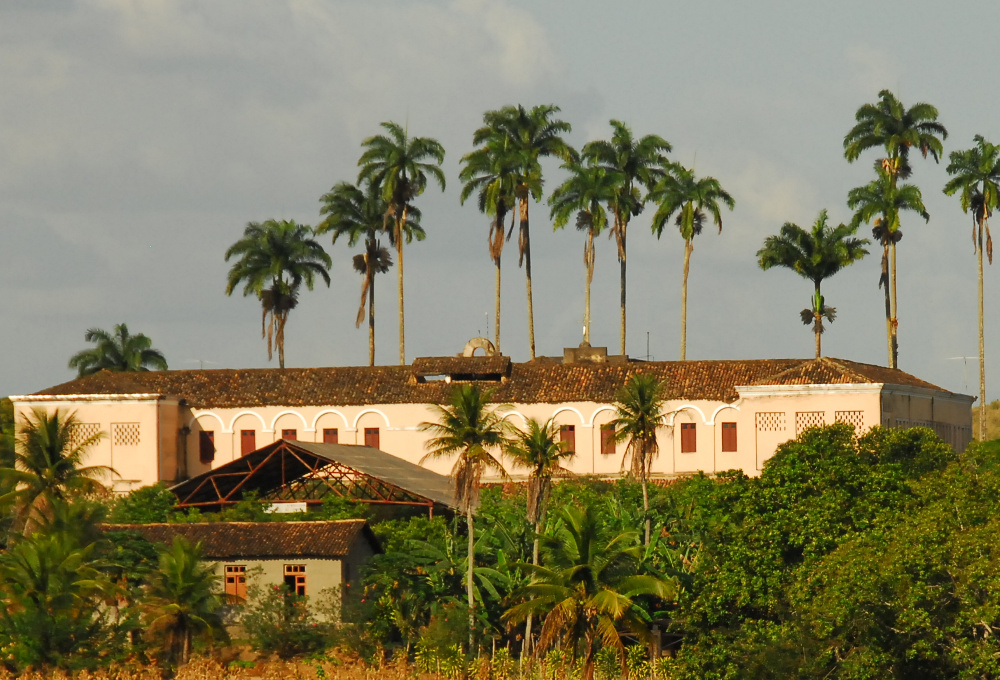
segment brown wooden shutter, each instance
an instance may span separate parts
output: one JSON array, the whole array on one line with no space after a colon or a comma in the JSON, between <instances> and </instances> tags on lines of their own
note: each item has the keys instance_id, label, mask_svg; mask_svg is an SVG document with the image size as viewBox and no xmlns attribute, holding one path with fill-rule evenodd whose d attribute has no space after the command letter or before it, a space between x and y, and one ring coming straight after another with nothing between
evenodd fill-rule
<instances>
[{"instance_id":1,"label":"brown wooden shutter","mask_svg":"<svg viewBox=\"0 0 1000 680\"><path fill-rule=\"evenodd\" d=\"M606 424L601 426L600 430L601 438L601 453L607 455L616 453L616 445L614 440L615 430L614 425Z\"/></svg>"},{"instance_id":2,"label":"brown wooden shutter","mask_svg":"<svg viewBox=\"0 0 1000 680\"><path fill-rule=\"evenodd\" d=\"M681 423L681 453L692 453L696 452L697 445L696 430L696 424L692 423Z\"/></svg>"},{"instance_id":3,"label":"brown wooden shutter","mask_svg":"<svg viewBox=\"0 0 1000 680\"><path fill-rule=\"evenodd\" d=\"M241 430L241 455L244 456L250 453L256 449L255 442L255 430Z\"/></svg>"},{"instance_id":4,"label":"brown wooden shutter","mask_svg":"<svg viewBox=\"0 0 1000 680\"><path fill-rule=\"evenodd\" d=\"M722 441L721 452L737 452L737 424L734 422L722 422Z\"/></svg>"},{"instance_id":5,"label":"brown wooden shutter","mask_svg":"<svg viewBox=\"0 0 1000 680\"><path fill-rule=\"evenodd\" d=\"M575 426L571 425L565 425L560 428L561 440L564 444L564 449L569 452L576 452L575 441Z\"/></svg>"},{"instance_id":6,"label":"brown wooden shutter","mask_svg":"<svg viewBox=\"0 0 1000 680\"><path fill-rule=\"evenodd\" d=\"M282 429L282 439L292 441L297 441L297 429Z\"/></svg>"},{"instance_id":7,"label":"brown wooden shutter","mask_svg":"<svg viewBox=\"0 0 1000 680\"><path fill-rule=\"evenodd\" d=\"M199 436L199 447L200 461L205 464L211 463L215 456L214 431L200 431Z\"/></svg>"},{"instance_id":8,"label":"brown wooden shutter","mask_svg":"<svg viewBox=\"0 0 1000 680\"><path fill-rule=\"evenodd\" d=\"M323 443L334 444L339 443L339 433L337 428L323 428Z\"/></svg>"},{"instance_id":9,"label":"brown wooden shutter","mask_svg":"<svg viewBox=\"0 0 1000 680\"><path fill-rule=\"evenodd\" d=\"M365 440L365 445L374 448L380 448L380 439L379 428L365 428L364 434Z\"/></svg>"}]
</instances>

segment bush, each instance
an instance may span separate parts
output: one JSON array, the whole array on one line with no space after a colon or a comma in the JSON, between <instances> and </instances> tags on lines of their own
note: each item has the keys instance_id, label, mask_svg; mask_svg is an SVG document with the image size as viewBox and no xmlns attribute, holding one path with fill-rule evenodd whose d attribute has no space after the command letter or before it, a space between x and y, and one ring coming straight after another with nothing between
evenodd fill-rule
<instances>
[{"instance_id":1,"label":"bush","mask_svg":"<svg viewBox=\"0 0 1000 680\"><path fill-rule=\"evenodd\" d=\"M253 588L251 598L242 615L241 621L255 650L266 653L273 653L284 659L318 652L326 647L327 626L319 624L310 610L308 597L297 595L291 592L283 584L260 588Z\"/></svg>"}]
</instances>

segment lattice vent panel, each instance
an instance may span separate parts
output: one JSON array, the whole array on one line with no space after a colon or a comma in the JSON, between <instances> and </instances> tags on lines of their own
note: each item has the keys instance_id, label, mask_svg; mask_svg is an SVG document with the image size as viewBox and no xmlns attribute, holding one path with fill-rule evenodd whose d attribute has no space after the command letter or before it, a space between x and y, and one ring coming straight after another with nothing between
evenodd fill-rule
<instances>
[{"instance_id":1,"label":"lattice vent panel","mask_svg":"<svg viewBox=\"0 0 1000 680\"><path fill-rule=\"evenodd\" d=\"M848 424L854 427L856 434L860 434L863 428L864 420L863 416L864 412L862 411L835 411L835 422Z\"/></svg>"},{"instance_id":2,"label":"lattice vent panel","mask_svg":"<svg viewBox=\"0 0 1000 680\"><path fill-rule=\"evenodd\" d=\"M755 421L757 432L773 432L784 431L786 428L785 412L759 412L755 414Z\"/></svg>"},{"instance_id":3,"label":"lattice vent panel","mask_svg":"<svg viewBox=\"0 0 1000 680\"><path fill-rule=\"evenodd\" d=\"M796 432L796 436L800 435L806 428L821 426L825 424L825 412L797 412L795 416Z\"/></svg>"},{"instance_id":4,"label":"lattice vent panel","mask_svg":"<svg viewBox=\"0 0 1000 680\"><path fill-rule=\"evenodd\" d=\"M137 446L140 442L140 423L114 423L112 426L112 441L114 446Z\"/></svg>"},{"instance_id":5,"label":"lattice vent panel","mask_svg":"<svg viewBox=\"0 0 1000 680\"><path fill-rule=\"evenodd\" d=\"M98 434L100 427L98 423L77 423L72 429L70 439L70 445L75 448L88 439Z\"/></svg>"}]
</instances>

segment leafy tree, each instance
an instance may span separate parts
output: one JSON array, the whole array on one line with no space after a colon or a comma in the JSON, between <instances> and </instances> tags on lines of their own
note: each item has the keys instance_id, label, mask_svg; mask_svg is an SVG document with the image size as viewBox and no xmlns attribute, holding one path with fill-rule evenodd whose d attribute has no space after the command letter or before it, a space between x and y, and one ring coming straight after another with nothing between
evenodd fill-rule
<instances>
[{"instance_id":1,"label":"leafy tree","mask_svg":"<svg viewBox=\"0 0 1000 680\"><path fill-rule=\"evenodd\" d=\"M886 196L896 197L898 179L906 179L913 173L909 161L910 148L917 148L925 159L929 153L937 163L943 151L942 140L947 138L947 129L937 121L939 111L928 103L918 103L907 109L890 90L881 90L877 104L864 104L855 114L856 125L846 134L843 142L846 159L850 162L856 161L865 150L882 147L887 157L876 162L876 168L880 176L884 175L888 186L878 192ZM896 250L898 223L898 212L889 200L882 220L883 233L875 235L876 239L883 242L887 256L891 250L891 273L885 261L883 267L884 285L891 286L887 324L890 368L897 368L898 343L897 339ZM916 190L916 202L920 202L919 190Z\"/></svg>"},{"instance_id":2,"label":"leafy tree","mask_svg":"<svg viewBox=\"0 0 1000 680\"><path fill-rule=\"evenodd\" d=\"M438 422L425 422L420 425L421 430L434 434L425 444L428 452L422 460L457 457L452 473L455 489L455 497L459 510L465 513L468 527L468 562L466 583L470 623L470 651L473 645L475 610L473 586L474 554L474 530L473 515L479 503L480 484L483 473L490 469L503 477L507 476L503 464L490 452L502 450L508 443L510 424L501 417L505 406L489 407L492 390L483 391L476 384L461 384L452 389L447 405L430 405L438 417Z\"/></svg>"},{"instance_id":3,"label":"leafy tree","mask_svg":"<svg viewBox=\"0 0 1000 680\"><path fill-rule=\"evenodd\" d=\"M615 197L615 176L605 168L571 161L562 166L570 172L570 177L552 192L548 202L551 208L550 215L554 221L554 229L563 228L574 216L577 229L586 233L583 257L586 271L585 282L585 303L583 341L589 345L591 325L591 285L593 280L596 254L594 241L608 225L608 218L604 205L612 202Z\"/></svg>"},{"instance_id":4,"label":"leafy tree","mask_svg":"<svg viewBox=\"0 0 1000 680\"><path fill-rule=\"evenodd\" d=\"M315 653L322 650L325 645L325 629L320 627L310 606L310 598L291 592L285 584L268 586L251 586L249 602L243 612L240 621L247 633L255 650L267 654L276 654L279 658L288 659L296 656Z\"/></svg>"},{"instance_id":5,"label":"leafy tree","mask_svg":"<svg viewBox=\"0 0 1000 680\"><path fill-rule=\"evenodd\" d=\"M138 524L161 523L170 521L178 498L165 485L161 483L139 488L127 494L114 499L110 506L109 519L112 523L131 524Z\"/></svg>"},{"instance_id":6,"label":"leafy tree","mask_svg":"<svg viewBox=\"0 0 1000 680\"><path fill-rule=\"evenodd\" d=\"M210 640L229 639L219 612L223 604L219 589L219 578L214 572L214 565L201 563L201 543L192 545L181 536L175 536L171 546L160 546L159 567L149 576L143 606L147 633L162 650L166 661L183 665L189 658L195 637Z\"/></svg>"},{"instance_id":7,"label":"leafy tree","mask_svg":"<svg viewBox=\"0 0 1000 680\"><path fill-rule=\"evenodd\" d=\"M985 251L992 265L992 241L987 220L1000 202L1000 148L988 142L980 135L975 135L975 146L968 150L951 152L947 172L953 176L945 186L944 191L948 196L960 192L962 212L972 213L974 251L977 256L978 276L979 367L980 371L980 405L986 405L985 368L984 314L983 259L985 231ZM986 440L986 409L979 408L979 436L981 441Z\"/></svg>"},{"instance_id":8,"label":"leafy tree","mask_svg":"<svg viewBox=\"0 0 1000 680\"><path fill-rule=\"evenodd\" d=\"M762 248L757 252L758 264L764 271L774 267L785 267L814 283L814 293L811 307L803 310L800 315L804 324L813 324L816 358L821 358L821 335L824 331L823 320L834 321L837 309L826 304L821 292L821 285L824 280L831 277L841 269L863 258L869 252L863 247L869 244L869 240L854 238L858 225L827 227L827 211L823 209L809 232L792 223L785 223L778 234L767 237Z\"/></svg>"},{"instance_id":9,"label":"leafy tree","mask_svg":"<svg viewBox=\"0 0 1000 680\"><path fill-rule=\"evenodd\" d=\"M0 401L0 467L12 467L14 464L15 442L15 422L13 404L9 398L3 397Z\"/></svg>"},{"instance_id":10,"label":"leafy tree","mask_svg":"<svg viewBox=\"0 0 1000 680\"><path fill-rule=\"evenodd\" d=\"M87 342L95 343L96 347L78 352L69 361L69 368L77 370L79 378L103 370L118 372L161 370L167 370L168 366L164 355L158 350L152 348L152 340L143 334L131 335L125 323L116 324L112 333L96 328L88 329L84 337Z\"/></svg>"},{"instance_id":11,"label":"leafy tree","mask_svg":"<svg viewBox=\"0 0 1000 680\"><path fill-rule=\"evenodd\" d=\"M631 130L625 123L615 120L610 120L613 132L611 139L590 142L583 147L581 154L584 160L604 169L615 182L614 194L607 204L614 217L612 234L616 240L620 265L620 351L623 356L626 352L626 259L627 227L631 218L641 213L645 204L639 186L650 189L664 176L669 165L666 155L673 148L667 141L657 135L648 135L636 140Z\"/></svg>"},{"instance_id":12,"label":"leafy tree","mask_svg":"<svg viewBox=\"0 0 1000 680\"><path fill-rule=\"evenodd\" d=\"M241 239L229 247L224 257L227 262L233 257L237 258L228 274L226 294L231 295L238 285L243 284L243 296L255 295L262 304L262 336L267 338L268 358L272 359L272 347L277 347L280 368L284 369L284 331L290 311L296 307L300 287L303 283L312 291L317 275L329 286L330 282L328 271L332 263L329 256L318 242L311 238L313 233L310 227L293 221L272 219L261 223L249 222Z\"/></svg>"},{"instance_id":13,"label":"leafy tree","mask_svg":"<svg viewBox=\"0 0 1000 680\"><path fill-rule=\"evenodd\" d=\"M736 202L714 177L695 178L694 172L674 163L670 169L650 191L646 199L659 205L651 223L653 232L659 239L667 222L676 214L675 222L685 243L682 291L681 336L680 361L686 360L687 282L694 237L700 234L708 211L721 234L722 220L720 202L732 211Z\"/></svg>"},{"instance_id":14,"label":"leafy tree","mask_svg":"<svg viewBox=\"0 0 1000 680\"><path fill-rule=\"evenodd\" d=\"M367 182L379 188L387 205L386 220L392 220L393 226L390 239L397 249L399 312L399 343L400 365L405 365L403 262L403 238L409 241L414 237L422 241L424 234L423 230L408 230L406 225L413 208L411 202L425 190L427 183L427 175L433 176L443 192L445 188L445 177L441 169L445 153L443 146L436 139L420 137L409 137L408 130L393 122L384 122L380 125L388 134L375 135L364 140L361 145L365 150L357 163L361 168L358 178L358 183Z\"/></svg>"},{"instance_id":15,"label":"leafy tree","mask_svg":"<svg viewBox=\"0 0 1000 680\"><path fill-rule=\"evenodd\" d=\"M623 460L623 466L630 460L630 474L641 482L643 493L643 507L645 523L645 544L650 543L651 521L649 515L648 481L653 461L658 454L657 430L667 425L664 410L666 399L666 384L650 374L634 374L619 391L614 404L616 417L608 424L614 429L614 442L628 442L626 456Z\"/></svg>"},{"instance_id":16,"label":"leafy tree","mask_svg":"<svg viewBox=\"0 0 1000 680\"><path fill-rule=\"evenodd\" d=\"M644 594L666 599L674 594L670 584L657 577L635 573L641 552L638 532L611 534L602 532L597 510L593 505L582 508L566 507L560 513L562 525L556 538L546 541L546 556L544 566L524 565L533 574L534 580L515 594L524 601L510 608L504 617L511 622L518 622L531 614L545 614L537 649L542 651L558 644L571 651L575 661L582 646L583 676L587 680L594 678L594 655L601 646L610 647L623 656L624 648L618 628L624 627L640 638L648 637L649 614L637 604L636 597Z\"/></svg>"},{"instance_id":17,"label":"leafy tree","mask_svg":"<svg viewBox=\"0 0 1000 680\"><path fill-rule=\"evenodd\" d=\"M369 365L375 366L375 312L375 275L387 273L392 264L391 256L386 248L382 247L379 236L387 231L385 227L385 217L388 207L377 186L369 182L362 190L347 182L340 182L320 199L323 203L320 213L327 216L316 228L317 235L331 232L334 245L340 237L346 237L351 248L363 240L364 252L353 257L354 270L364 277L360 304L355 326L359 328L364 318L366 299L368 305ZM418 233L423 233L419 225L419 211L414 208L410 210L406 226L408 240Z\"/></svg>"},{"instance_id":18,"label":"leafy tree","mask_svg":"<svg viewBox=\"0 0 1000 680\"><path fill-rule=\"evenodd\" d=\"M98 433L78 441L75 436L76 416L61 409L51 413L37 408L22 417L13 467L0 468L0 485L9 490L0 497L0 507L9 503L14 504L15 524L29 534L42 519L51 517L53 503L67 500L77 495L105 492L106 488L100 480L115 472L106 466L83 466L82 462L89 449L99 442L104 433Z\"/></svg>"}]
</instances>

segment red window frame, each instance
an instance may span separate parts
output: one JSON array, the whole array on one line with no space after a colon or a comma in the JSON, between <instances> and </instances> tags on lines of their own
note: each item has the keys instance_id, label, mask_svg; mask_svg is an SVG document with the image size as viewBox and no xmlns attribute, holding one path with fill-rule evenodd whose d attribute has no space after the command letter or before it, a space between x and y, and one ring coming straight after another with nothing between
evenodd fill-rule
<instances>
[{"instance_id":1,"label":"red window frame","mask_svg":"<svg viewBox=\"0 0 1000 680\"><path fill-rule=\"evenodd\" d=\"M576 452L575 425L563 425L560 429L560 440L564 445L564 449L568 452Z\"/></svg>"},{"instance_id":2,"label":"red window frame","mask_svg":"<svg viewBox=\"0 0 1000 680\"><path fill-rule=\"evenodd\" d=\"M256 430L241 430L241 456L244 456L256 450L255 437Z\"/></svg>"},{"instance_id":3,"label":"red window frame","mask_svg":"<svg viewBox=\"0 0 1000 680\"><path fill-rule=\"evenodd\" d=\"M681 423L681 453L695 453L697 449L697 432L695 423Z\"/></svg>"},{"instance_id":4,"label":"red window frame","mask_svg":"<svg viewBox=\"0 0 1000 680\"><path fill-rule=\"evenodd\" d=\"M721 425L721 452L737 452L737 424L734 422L723 422Z\"/></svg>"},{"instance_id":5,"label":"red window frame","mask_svg":"<svg viewBox=\"0 0 1000 680\"><path fill-rule=\"evenodd\" d=\"M376 427L372 428L364 428L364 438L365 446L371 447L376 449L380 448L380 433L379 428Z\"/></svg>"},{"instance_id":6,"label":"red window frame","mask_svg":"<svg viewBox=\"0 0 1000 680\"><path fill-rule=\"evenodd\" d=\"M285 440L292 441L297 441L297 429L293 429L282 429L281 439Z\"/></svg>"},{"instance_id":7,"label":"red window frame","mask_svg":"<svg viewBox=\"0 0 1000 680\"><path fill-rule=\"evenodd\" d=\"M211 463L214 459L216 451L214 441L214 431L209 431L203 430L199 432L199 454L200 462L207 464Z\"/></svg>"},{"instance_id":8,"label":"red window frame","mask_svg":"<svg viewBox=\"0 0 1000 680\"><path fill-rule=\"evenodd\" d=\"M605 424L600 427L601 445L601 453L605 455L610 455L616 453L616 444L614 440L615 430L614 426L610 424Z\"/></svg>"},{"instance_id":9,"label":"red window frame","mask_svg":"<svg viewBox=\"0 0 1000 680\"><path fill-rule=\"evenodd\" d=\"M334 444L339 444L339 432L337 428L323 428L323 443Z\"/></svg>"}]
</instances>

